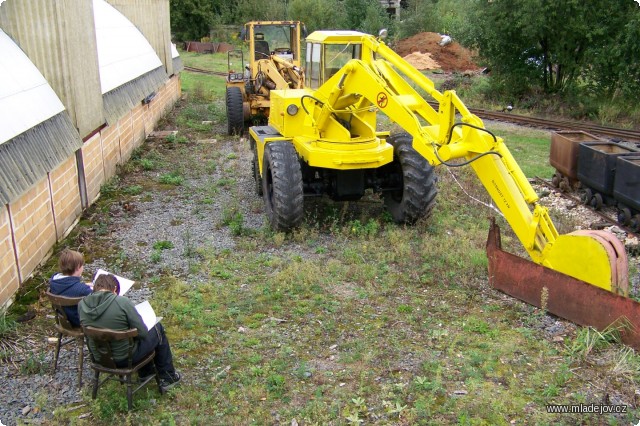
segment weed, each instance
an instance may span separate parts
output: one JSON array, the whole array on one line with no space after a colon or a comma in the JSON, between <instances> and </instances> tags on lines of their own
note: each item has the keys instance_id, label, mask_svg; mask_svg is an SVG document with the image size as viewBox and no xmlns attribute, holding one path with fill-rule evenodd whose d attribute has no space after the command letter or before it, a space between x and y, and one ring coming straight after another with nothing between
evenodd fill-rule
<instances>
[{"instance_id":1,"label":"weed","mask_svg":"<svg viewBox=\"0 0 640 426\"><path fill-rule=\"evenodd\" d=\"M174 248L174 244L170 241L166 240L160 240L162 241L158 241L153 244L153 248L156 250L165 250Z\"/></svg>"},{"instance_id":2,"label":"weed","mask_svg":"<svg viewBox=\"0 0 640 426\"><path fill-rule=\"evenodd\" d=\"M128 195L137 195L141 194L143 190L142 186L138 185L131 185L133 186L129 186L124 189L123 192Z\"/></svg>"},{"instance_id":3,"label":"weed","mask_svg":"<svg viewBox=\"0 0 640 426\"><path fill-rule=\"evenodd\" d=\"M163 184L169 185L178 186L182 185L184 182L184 177L183 177L177 172L172 172L170 173L166 173L160 176L159 178L159 182Z\"/></svg>"},{"instance_id":4,"label":"weed","mask_svg":"<svg viewBox=\"0 0 640 426\"><path fill-rule=\"evenodd\" d=\"M32 375L37 374L41 374L45 372L47 368L45 361L45 353L29 352L26 358L20 366L20 370L22 374Z\"/></svg>"},{"instance_id":5,"label":"weed","mask_svg":"<svg viewBox=\"0 0 640 426\"><path fill-rule=\"evenodd\" d=\"M236 236L245 235L249 233L250 229L244 227L244 217L240 211L238 207L230 207L223 210L222 224L229 227L231 231L232 235Z\"/></svg>"},{"instance_id":6,"label":"weed","mask_svg":"<svg viewBox=\"0 0 640 426\"><path fill-rule=\"evenodd\" d=\"M13 334L17 329L17 323L11 319L7 317L7 313L4 311L0 313L0 339L1 339Z\"/></svg>"},{"instance_id":7,"label":"weed","mask_svg":"<svg viewBox=\"0 0 640 426\"><path fill-rule=\"evenodd\" d=\"M161 259L161 251L157 250L152 251L152 252L150 256L150 261L153 263L159 263Z\"/></svg>"},{"instance_id":8,"label":"weed","mask_svg":"<svg viewBox=\"0 0 640 426\"><path fill-rule=\"evenodd\" d=\"M104 183L101 187L100 192L104 197L111 197L117 194L118 189L119 185L119 177L116 175L108 181Z\"/></svg>"},{"instance_id":9,"label":"weed","mask_svg":"<svg viewBox=\"0 0 640 426\"><path fill-rule=\"evenodd\" d=\"M220 187L224 188L228 188L232 187L235 183L235 179L231 178L220 178L216 183L217 186Z\"/></svg>"},{"instance_id":10,"label":"weed","mask_svg":"<svg viewBox=\"0 0 640 426\"><path fill-rule=\"evenodd\" d=\"M285 390L286 381L284 376L277 374L273 374L268 376L266 380L266 386L269 393L278 398L282 398L284 396Z\"/></svg>"},{"instance_id":11,"label":"weed","mask_svg":"<svg viewBox=\"0 0 640 426\"><path fill-rule=\"evenodd\" d=\"M144 170L148 171L155 170L157 167L156 163L153 160L145 158L143 158L139 160L140 165L143 169Z\"/></svg>"},{"instance_id":12,"label":"weed","mask_svg":"<svg viewBox=\"0 0 640 426\"><path fill-rule=\"evenodd\" d=\"M184 144L188 142L188 140L185 136L181 135L179 136L176 134L170 134L164 139L168 142L173 144L174 143Z\"/></svg>"},{"instance_id":13,"label":"weed","mask_svg":"<svg viewBox=\"0 0 640 426\"><path fill-rule=\"evenodd\" d=\"M620 341L620 332L624 329L625 325L613 324L603 331L601 332L591 327L584 327L580 329L570 349L571 354L575 356L584 357L588 356L593 351L599 350L609 346L613 343Z\"/></svg>"}]
</instances>

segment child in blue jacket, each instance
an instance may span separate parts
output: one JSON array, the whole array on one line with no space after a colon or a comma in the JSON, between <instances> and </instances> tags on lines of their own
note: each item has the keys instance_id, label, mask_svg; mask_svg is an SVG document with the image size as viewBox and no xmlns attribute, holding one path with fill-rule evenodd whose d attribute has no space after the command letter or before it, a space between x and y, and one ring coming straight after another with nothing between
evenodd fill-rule
<instances>
[{"instance_id":1,"label":"child in blue jacket","mask_svg":"<svg viewBox=\"0 0 640 426\"><path fill-rule=\"evenodd\" d=\"M51 294L69 297L82 297L91 294L92 290L91 286L82 281L82 275L84 267L84 259L82 254L74 250L66 249L60 254L59 263L60 272L53 275L49 282ZM70 306L64 308L70 323L77 328L80 324L77 306Z\"/></svg>"}]
</instances>

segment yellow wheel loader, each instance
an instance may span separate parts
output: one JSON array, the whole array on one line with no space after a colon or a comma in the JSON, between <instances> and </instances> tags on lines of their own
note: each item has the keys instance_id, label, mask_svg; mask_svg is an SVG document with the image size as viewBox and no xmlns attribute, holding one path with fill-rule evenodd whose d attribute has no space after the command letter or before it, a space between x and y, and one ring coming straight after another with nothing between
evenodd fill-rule
<instances>
[{"instance_id":1,"label":"yellow wheel loader","mask_svg":"<svg viewBox=\"0 0 640 426\"><path fill-rule=\"evenodd\" d=\"M397 223L411 223L430 214L434 208L437 190L433 169L437 165L471 167L534 262L525 260L501 251L498 226L492 225L487 244L490 282L498 289L578 323L604 328L617 321L624 323L623 341L640 348L640 335L631 330L640 326L640 305L628 298L628 264L624 246L613 234L603 231L585 231L559 235L545 207L538 204L538 197L501 138L484 128L483 122L469 111L454 91L439 92L431 81L377 38L354 31L316 31L306 38L306 86L302 89L272 90L269 124L249 128L251 146L254 151L254 173L257 193L263 196L269 222L275 230L290 230L302 222L304 196L325 195L335 200L357 200L369 189L381 194L392 217ZM404 133L393 135L377 129L377 116L380 112L404 129ZM414 88L420 88L439 105L436 110Z\"/></svg>"},{"instance_id":2,"label":"yellow wheel loader","mask_svg":"<svg viewBox=\"0 0 640 426\"><path fill-rule=\"evenodd\" d=\"M248 60L246 64L242 49L228 52L228 70L226 86L226 102L228 134L239 134L243 132L246 123L253 119L266 121L269 115L270 101L270 91L275 89L300 88L304 87L304 74L301 68L301 37L307 36L304 24L298 21L256 21L246 23L241 33L241 37L248 45Z\"/></svg>"}]
</instances>

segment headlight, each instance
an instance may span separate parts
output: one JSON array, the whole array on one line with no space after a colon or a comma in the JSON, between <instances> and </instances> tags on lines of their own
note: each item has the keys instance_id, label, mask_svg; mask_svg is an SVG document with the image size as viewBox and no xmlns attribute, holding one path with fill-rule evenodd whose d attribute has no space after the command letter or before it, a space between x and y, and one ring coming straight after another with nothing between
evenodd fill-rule
<instances>
[{"instance_id":1,"label":"headlight","mask_svg":"<svg viewBox=\"0 0 640 426\"><path fill-rule=\"evenodd\" d=\"M241 81L245 78L244 77L243 73L230 73L228 76L229 81Z\"/></svg>"},{"instance_id":2,"label":"headlight","mask_svg":"<svg viewBox=\"0 0 640 426\"><path fill-rule=\"evenodd\" d=\"M290 104L287 108L286 110L289 115L292 116L296 115L299 109L297 105L293 104Z\"/></svg>"}]
</instances>

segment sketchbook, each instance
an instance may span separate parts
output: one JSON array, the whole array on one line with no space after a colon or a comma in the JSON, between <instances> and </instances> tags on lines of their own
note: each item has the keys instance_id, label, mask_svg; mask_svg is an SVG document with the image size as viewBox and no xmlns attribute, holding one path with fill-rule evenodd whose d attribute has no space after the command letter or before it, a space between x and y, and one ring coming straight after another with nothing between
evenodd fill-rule
<instances>
[{"instance_id":1,"label":"sketchbook","mask_svg":"<svg viewBox=\"0 0 640 426\"><path fill-rule=\"evenodd\" d=\"M122 296L132 287L135 282L126 278L111 273L102 269L98 269L91 284L95 284L96 279L101 275L106 274L110 274L115 276L119 283L119 290L118 294Z\"/></svg>"},{"instance_id":2,"label":"sketchbook","mask_svg":"<svg viewBox=\"0 0 640 426\"><path fill-rule=\"evenodd\" d=\"M148 330L154 327L157 323L161 321L163 317L157 317L152 307L148 301L146 301L134 306L140 315Z\"/></svg>"}]
</instances>

